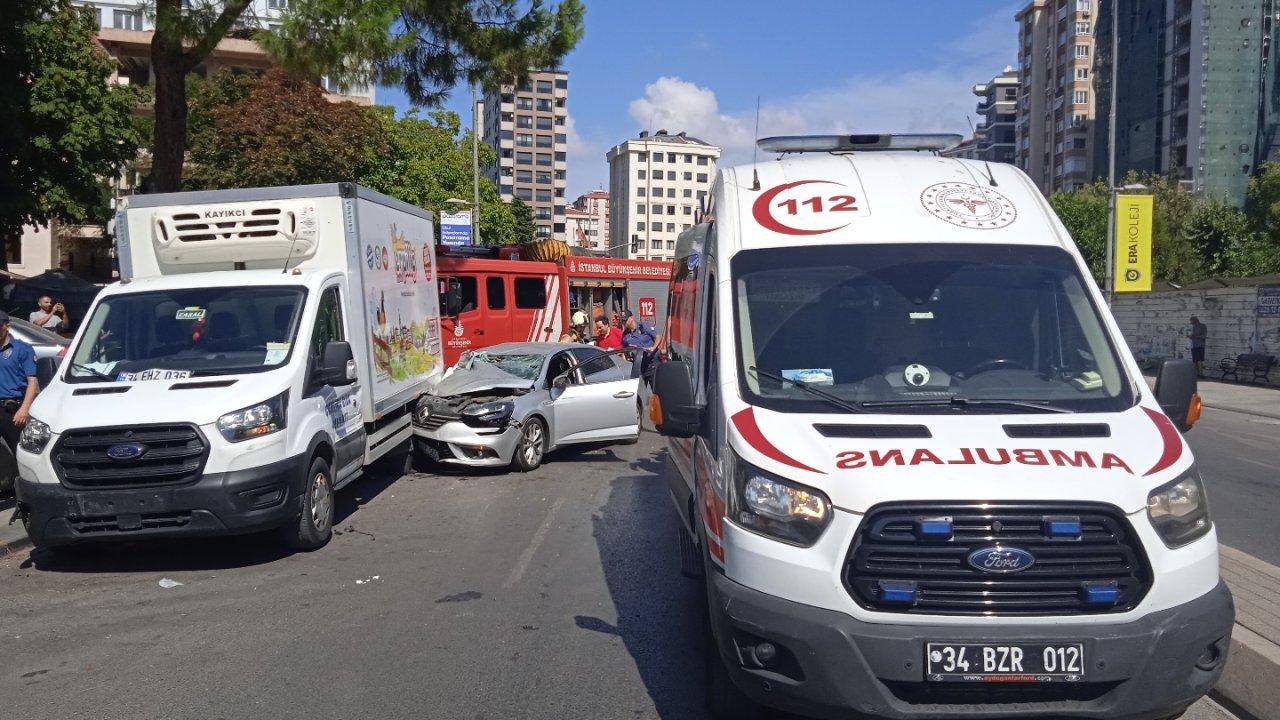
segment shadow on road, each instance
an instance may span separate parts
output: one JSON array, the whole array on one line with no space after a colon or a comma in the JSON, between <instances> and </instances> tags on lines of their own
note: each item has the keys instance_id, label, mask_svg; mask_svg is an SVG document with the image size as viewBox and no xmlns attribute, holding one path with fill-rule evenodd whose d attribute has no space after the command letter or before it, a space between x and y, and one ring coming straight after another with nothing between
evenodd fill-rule
<instances>
[{"instance_id":1,"label":"shadow on road","mask_svg":"<svg viewBox=\"0 0 1280 720\"><path fill-rule=\"evenodd\" d=\"M83 545L53 550L35 549L20 567L52 572L81 573L181 571L191 571L238 568L274 562L294 554L273 531L248 535L228 537L161 539ZM359 508L372 500L400 480L405 459L393 457L373 463L363 476L342 489L337 495L334 521L335 533L340 533L357 515Z\"/></svg>"},{"instance_id":2,"label":"shadow on road","mask_svg":"<svg viewBox=\"0 0 1280 720\"><path fill-rule=\"evenodd\" d=\"M667 720L700 720L705 717L703 699L702 623L699 612L702 596L699 582L680 576L676 539L677 522L661 473L663 454L634 460L629 467L638 472L613 479L607 501L593 518L593 536L597 544L606 583L616 609L617 625L593 616L577 616L574 621L580 629L619 636L632 657L660 718Z\"/></svg>"}]
</instances>

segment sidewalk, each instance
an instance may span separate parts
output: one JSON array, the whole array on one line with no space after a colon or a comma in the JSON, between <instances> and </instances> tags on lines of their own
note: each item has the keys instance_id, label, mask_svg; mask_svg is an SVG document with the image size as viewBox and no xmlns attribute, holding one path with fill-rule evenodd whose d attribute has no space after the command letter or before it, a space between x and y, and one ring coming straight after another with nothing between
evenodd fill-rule
<instances>
[{"instance_id":1,"label":"sidewalk","mask_svg":"<svg viewBox=\"0 0 1280 720\"><path fill-rule=\"evenodd\" d=\"M1225 382L1209 379L1201 379L1198 384L1198 392L1205 408L1230 411L1275 419L1280 419L1280 389L1257 385ZM1146 376L1147 384L1154 388L1155 376Z\"/></svg>"},{"instance_id":2,"label":"sidewalk","mask_svg":"<svg viewBox=\"0 0 1280 720\"><path fill-rule=\"evenodd\" d=\"M1221 576L1231 589L1236 605L1236 619L1228 664L1221 679L1215 688L1215 694L1254 717L1262 719L1280 718L1280 569L1255 557L1229 547L1220 545Z\"/></svg>"}]
</instances>

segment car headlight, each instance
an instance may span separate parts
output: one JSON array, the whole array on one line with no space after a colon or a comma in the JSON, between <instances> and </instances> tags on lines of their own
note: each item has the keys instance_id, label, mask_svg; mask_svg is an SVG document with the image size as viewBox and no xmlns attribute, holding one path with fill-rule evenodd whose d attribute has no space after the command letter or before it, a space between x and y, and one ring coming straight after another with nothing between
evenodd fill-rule
<instances>
[{"instance_id":1,"label":"car headlight","mask_svg":"<svg viewBox=\"0 0 1280 720\"><path fill-rule=\"evenodd\" d=\"M426 402L426 398L422 398L413 412L413 423L424 426L429 419L431 414L430 404Z\"/></svg>"},{"instance_id":2,"label":"car headlight","mask_svg":"<svg viewBox=\"0 0 1280 720\"><path fill-rule=\"evenodd\" d=\"M286 425L286 392L265 401L221 416L217 421L218 430L228 442L237 442L270 434L283 429Z\"/></svg>"},{"instance_id":3,"label":"car headlight","mask_svg":"<svg viewBox=\"0 0 1280 720\"><path fill-rule=\"evenodd\" d=\"M1185 545L1206 534L1212 526L1206 493L1198 471L1193 467L1185 475L1170 483L1153 490L1148 499L1147 512L1150 521L1166 545L1172 549Z\"/></svg>"},{"instance_id":4,"label":"car headlight","mask_svg":"<svg viewBox=\"0 0 1280 720\"><path fill-rule=\"evenodd\" d=\"M30 453L37 454L41 453L51 438L51 430L47 424L34 418L29 418L22 430L19 439L19 446L24 450Z\"/></svg>"},{"instance_id":5,"label":"car headlight","mask_svg":"<svg viewBox=\"0 0 1280 720\"><path fill-rule=\"evenodd\" d=\"M767 472L731 455L732 459L731 480L728 495L728 513L731 520L749 530L782 542L805 547L811 546L821 535L829 523L832 514L830 501L821 491L789 481Z\"/></svg>"},{"instance_id":6,"label":"car headlight","mask_svg":"<svg viewBox=\"0 0 1280 720\"><path fill-rule=\"evenodd\" d=\"M461 412L461 419L463 423L471 427L484 428L503 427L509 422L516 406L513 402L504 400L469 406Z\"/></svg>"}]
</instances>

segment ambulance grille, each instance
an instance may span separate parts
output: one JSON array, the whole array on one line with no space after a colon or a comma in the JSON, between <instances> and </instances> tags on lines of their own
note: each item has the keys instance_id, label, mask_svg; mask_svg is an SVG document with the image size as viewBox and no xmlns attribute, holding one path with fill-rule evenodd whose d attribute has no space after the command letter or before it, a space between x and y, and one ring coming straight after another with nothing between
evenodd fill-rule
<instances>
[{"instance_id":1,"label":"ambulance grille","mask_svg":"<svg viewBox=\"0 0 1280 720\"><path fill-rule=\"evenodd\" d=\"M53 466L62 483L69 488L87 490L178 485L194 481L199 478L207 456L208 446L203 436L195 426L182 424L69 430L59 438L52 452ZM118 446L137 446L138 455L125 459L113 459L110 449Z\"/></svg>"},{"instance_id":2,"label":"ambulance grille","mask_svg":"<svg viewBox=\"0 0 1280 720\"><path fill-rule=\"evenodd\" d=\"M1101 614L1126 612L1136 606L1149 590L1153 576L1139 540L1124 515L1115 507L1097 504L965 504L903 503L876 506L864 518L847 558L843 574L846 589L862 607L878 611L930 615L1019 616ZM996 545L1009 546L1029 552L1036 560L1027 570L998 575L971 567L967 560L972 552ZM1084 600L1085 585L1116 585L1120 593L1114 604L1090 605ZM916 587L915 603L889 603L880 597L881 582ZM1051 537L1046 520L1058 518L1078 519L1081 533L1073 537ZM927 537L920 530L922 520L951 519L951 537Z\"/></svg>"}]
</instances>

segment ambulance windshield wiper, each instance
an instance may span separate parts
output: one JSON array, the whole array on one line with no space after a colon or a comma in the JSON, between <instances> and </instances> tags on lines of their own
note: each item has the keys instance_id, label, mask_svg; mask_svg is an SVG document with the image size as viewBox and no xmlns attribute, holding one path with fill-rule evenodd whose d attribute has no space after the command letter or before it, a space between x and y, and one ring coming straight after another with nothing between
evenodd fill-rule
<instances>
[{"instance_id":1,"label":"ambulance windshield wiper","mask_svg":"<svg viewBox=\"0 0 1280 720\"><path fill-rule=\"evenodd\" d=\"M833 394L819 389L805 382L787 378L781 375L761 370L754 366L749 366L747 370L757 375L777 381L785 385L790 384L834 406L851 413L861 413L865 411L855 403L843 399Z\"/></svg>"},{"instance_id":2,"label":"ambulance windshield wiper","mask_svg":"<svg viewBox=\"0 0 1280 720\"><path fill-rule=\"evenodd\" d=\"M79 370L84 371L99 379L115 382L116 378L102 372L86 365L72 362L73 363L69 363L69 368L73 371Z\"/></svg>"},{"instance_id":3,"label":"ambulance windshield wiper","mask_svg":"<svg viewBox=\"0 0 1280 720\"><path fill-rule=\"evenodd\" d=\"M860 403L862 408L927 407L946 407L962 410L973 407L997 407L1049 413L1072 413L1072 410L1039 401L1001 399L974 399L957 396L949 398L902 400L865 401Z\"/></svg>"}]
</instances>

